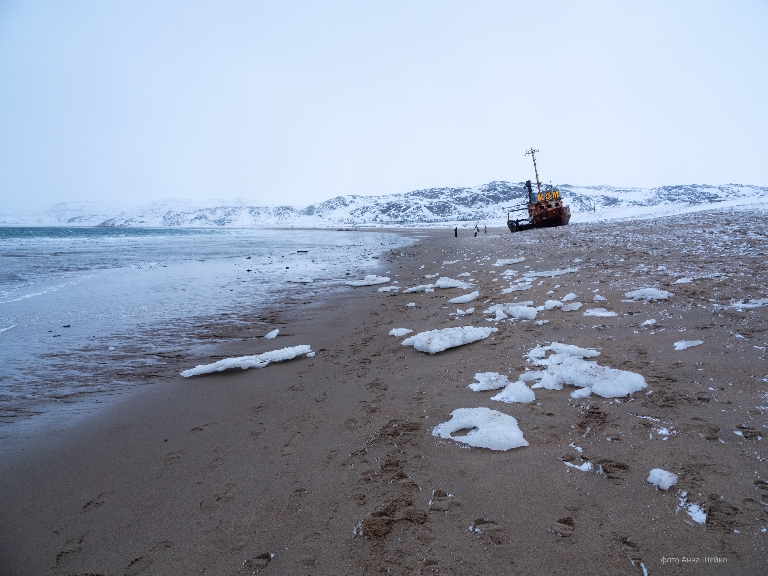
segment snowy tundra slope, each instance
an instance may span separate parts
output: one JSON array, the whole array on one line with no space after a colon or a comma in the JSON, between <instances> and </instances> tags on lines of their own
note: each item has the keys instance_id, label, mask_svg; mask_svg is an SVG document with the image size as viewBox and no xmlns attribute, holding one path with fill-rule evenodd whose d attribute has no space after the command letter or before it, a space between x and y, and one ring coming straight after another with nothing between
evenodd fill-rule
<instances>
[{"instance_id":1,"label":"snowy tundra slope","mask_svg":"<svg viewBox=\"0 0 768 576\"><path fill-rule=\"evenodd\" d=\"M30 215L0 215L0 225L73 226L214 227L292 227L381 226L429 226L450 224L473 225L477 222L493 225L505 225L508 209L525 201L524 184L495 181L477 187L469 188L435 188L382 196L340 196L301 208L289 206L267 207L250 206L246 201L211 201L200 203L178 200L167 200L131 207L117 204L61 203L48 210ZM749 204L768 208L768 188L748 185L680 185L648 189L601 186L579 186L564 184L559 186L565 205L571 206L572 222L622 218L639 218Z\"/></svg>"}]
</instances>

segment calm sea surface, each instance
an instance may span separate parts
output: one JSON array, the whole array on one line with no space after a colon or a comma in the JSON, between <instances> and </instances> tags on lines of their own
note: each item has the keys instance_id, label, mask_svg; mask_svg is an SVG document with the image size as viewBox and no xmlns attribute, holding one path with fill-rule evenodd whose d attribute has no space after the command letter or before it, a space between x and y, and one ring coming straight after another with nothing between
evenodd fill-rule
<instances>
[{"instance_id":1,"label":"calm sea surface","mask_svg":"<svg viewBox=\"0 0 768 576\"><path fill-rule=\"evenodd\" d=\"M139 371L144 374L199 346L222 342L237 332L239 338L261 336L269 327L252 321L258 311L298 297L315 302L325 293L340 289L344 280L377 271L375 256L387 250L412 243L411 239L394 233L328 231L97 228L0 228L0 416L6 423L18 416L43 411L51 402L71 401L85 393L116 389L136 381ZM226 324L240 329L225 331L214 328ZM313 283L301 284L292 281L313 278Z\"/></svg>"}]
</instances>

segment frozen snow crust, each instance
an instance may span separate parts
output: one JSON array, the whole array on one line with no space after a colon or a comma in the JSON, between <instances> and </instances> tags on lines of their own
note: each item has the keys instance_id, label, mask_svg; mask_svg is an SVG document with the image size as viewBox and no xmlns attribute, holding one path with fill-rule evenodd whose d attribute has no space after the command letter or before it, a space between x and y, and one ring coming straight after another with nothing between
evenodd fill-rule
<instances>
[{"instance_id":1,"label":"frozen snow crust","mask_svg":"<svg viewBox=\"0 0 768 576\"><path fill-rule=\"evenodd\" d=\"M497 328L464 326L465 327L453 327L422 332L408 338L401 343L405 346L413 346L416 350L433 354L444 351L449 348L463 345L487 338L492 333L497 331Z\"/></svg>"},{"instance_id":2,"label":"frozen snow crust","mask_svg":"<svg viewBox=\"0 0 768 576\"><path fill-rule=\"evenodd\" d=\"M493 450L505 451L514 448L528 446L528 442L524 438L515 418L500 412L482 407L477 408L459 408L451 412L451 420L439 425L433 429L432 434L439 437L458 441L475 447L486 448ZM451 436L456 432L469 429L469 432L464 436Z\"/></svg>"},{"instance_id":3,"label":"frozen snow crust","mask_svg":"<svg viewBox=\"0 0 768 576\"><path fill-rule=\"evenodd\" d=\"M263 368L272 362L280 362L292 359L303 354L310 355L314 355L309 345L298 345L300 346L288 347L255 355L230 358L223 359L211 364L199 365L194 368L186 370L180 373L184 377L188 377L213 373L230 369L239 368L244 370L250 368Z\"/></svg>"}]
</instances>

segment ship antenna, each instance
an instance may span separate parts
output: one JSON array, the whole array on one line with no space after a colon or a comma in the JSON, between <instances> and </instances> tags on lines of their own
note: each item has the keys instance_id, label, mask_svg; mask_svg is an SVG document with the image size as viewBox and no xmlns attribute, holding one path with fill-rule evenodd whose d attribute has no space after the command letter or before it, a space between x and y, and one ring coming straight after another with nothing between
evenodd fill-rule
<instances>
[{"instance_id":1,"label":"ship antenna","mask_svg":"<svg viewBox=\"0 0 768 576\"><path fill-rule=\"evenodd\" d=\"M538 175L536 162L535 157L535 153L539 152L539 151L532 148L528 151L526 151L526 155L531 155L533 159L534 169L535 169L536 181L539 194L541 193L541 186Z\"/></svg>"}]
</instances>

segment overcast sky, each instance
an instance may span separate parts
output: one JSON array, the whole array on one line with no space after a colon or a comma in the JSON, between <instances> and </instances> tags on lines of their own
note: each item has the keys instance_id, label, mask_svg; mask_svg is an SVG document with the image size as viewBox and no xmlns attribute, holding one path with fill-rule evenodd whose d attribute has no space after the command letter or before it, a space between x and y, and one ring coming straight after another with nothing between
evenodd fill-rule
<instances>
[{"instance_id":1,"label":"overcast sky","mask_svg":"<svg viewBox=\"0 0 768 576\"><path fill-rule=\"evenodd\" d=\"M33 211L64 201L242 198L255 205L307 204L342 194L386 194L440 186L474 186L494 180L522 181L534 176L526 148L536 146L542 181L587 185L651 186L694 183L768 185L768 1L740 1L465 1L238 2L148 1L0 1L0 212Z\"/></svg>"}]
</instances>

